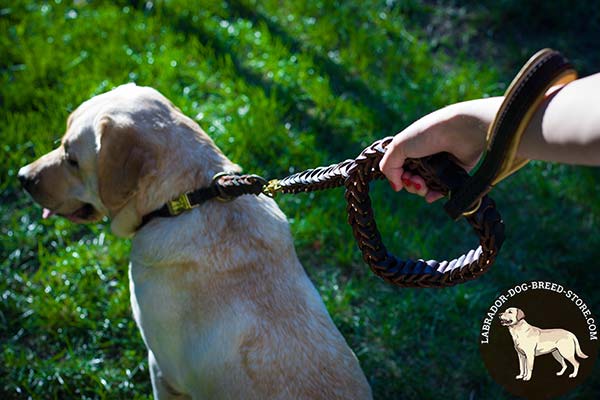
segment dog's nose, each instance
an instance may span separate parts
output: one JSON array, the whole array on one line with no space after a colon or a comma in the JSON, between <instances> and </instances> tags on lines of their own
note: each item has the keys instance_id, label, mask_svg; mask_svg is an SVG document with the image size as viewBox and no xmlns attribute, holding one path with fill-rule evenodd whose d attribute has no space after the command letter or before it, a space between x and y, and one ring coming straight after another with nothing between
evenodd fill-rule
<instances>
[{"instance_id":1,"label":"dog's nose","mask_svg":"<svg viewBox=\"0 0 600 400\"><path fill-rule=\"evenodd\" d=\"M18 174L18 178L23 188L28 191L31 186L32 182L32 180L27 173L26 168L27 167L24 167L19 170Z\"/></svg>"}]
</instances>

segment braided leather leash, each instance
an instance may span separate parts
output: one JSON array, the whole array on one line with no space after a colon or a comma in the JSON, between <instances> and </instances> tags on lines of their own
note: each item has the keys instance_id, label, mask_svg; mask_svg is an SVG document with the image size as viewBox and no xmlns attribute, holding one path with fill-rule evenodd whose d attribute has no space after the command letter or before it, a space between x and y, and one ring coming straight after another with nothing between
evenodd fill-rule
<instances>
[{"instance_id":1,"label":"braided leather leash","mask_svg":"<svg viewBox=\"0 0 600 400\"><path fill-rule=\"evenodd\" d=\"M482 200L482 204L476 212L467 217L467 221L474 229L479 238L479 247L451 261L421 260L402 260L389 253L383 243L375 221L369 194L369 181L384 178L378 167L387 146L393 138L389 137L377 141L362 151L356 159L349 159L337 164L308 170L291 175L278 181L276 192L292 194L315 191L345 186L348 220L364 260L375 274L388 282L398 286L409 287L441 287L450 286L474 279L483 273L492 265L504 239L504 225L493 201L486 196ZM405 169L423 177L428 187L444 194L461 185L469 178L468 174L454 163L446 152L437 155L420 159L408 159L404 165ZM223 175L215 181L226 198L248 193L257 194L263 192L264 180L256 175Z\"/></svg>"}]
</instances>

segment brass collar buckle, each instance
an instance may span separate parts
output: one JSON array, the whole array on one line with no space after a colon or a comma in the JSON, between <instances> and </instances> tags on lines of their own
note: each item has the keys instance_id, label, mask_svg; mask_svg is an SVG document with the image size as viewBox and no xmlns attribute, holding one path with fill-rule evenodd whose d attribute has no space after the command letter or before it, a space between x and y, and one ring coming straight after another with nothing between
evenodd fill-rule
<instances>
[{"instance_id":1,"label":"brass collar buckle","mask_svg":"<svg viewBox=\"0 0 600 400\"><path fill-rule=\"evenodd\" d=\"M192 206L188 197L186 193L185 193L170 201L166 203L169 211L171 215L175 216L180 214L185 211L190 210L195 206Z\"/></svg>"}]
</instances>

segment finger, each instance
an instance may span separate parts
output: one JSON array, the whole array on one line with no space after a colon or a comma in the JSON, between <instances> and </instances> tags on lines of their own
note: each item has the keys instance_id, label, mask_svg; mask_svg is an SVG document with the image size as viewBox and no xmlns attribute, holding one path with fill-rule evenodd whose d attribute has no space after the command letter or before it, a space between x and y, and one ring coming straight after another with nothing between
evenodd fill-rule
<instances>
[{"instance_id":1,"label":"finger","mask_svg":"<svg viewBox=\"0 0 600 400\"><path fill-rule=\"evenodd\" d=\"M421 176L414 174L416 175L412 175L410 179L411 183L411 187L413 187L415 191L414 193L420 196L424 196L428 193L428 188L424 180Z\"/></svg>"},{"instance_id":2,"label":"finger","mask_svg":"<svg viewBox=\"0 0 600 400\"><path fill-rule=\"evenodd\" d=\"M404 172L402 175L402 180L404 188L404 189L410 193L415 193L415 189L412 185L411 178L412 178L412 174L408 172Z\"/></svg>"},{"instance_id":3,"label":"finger","mask_svg":"<svg viewBox=\"0 0 600 400\"><path fill-rule=\"evenodd\" d=\"M398 168L400 169L395 169L390 172L386 176L390 185L394 191L398 192L404 188L404 183L401 178L404 172L402 168Z\"/></svg>"},{"instance_id":4,"label":"finger","mask_svg":"<svg viewBox=\"0 0 600 400\"><path fill-rule=\"evenodd\" d=\"M404 187L404 189L410 193L414 194L418 194L417 190L413 184L413 175L409 172L404 172L402 175L402 180Z\"/></svg>"},{"instance_id":5,"label":"finger","mask_svg":"<svg viewBox=\"0 0 600 400\"><path fill-rule=\"evenodd\" d=\"M413 193L424 195L426 193L425 186L423 181L417 182L418 190L413 186L407 185L410 181L402 180L403 170L403 165L409 155L416 158L427 155L425 149L426 148L424 138L418 135L422 130L422 123L416 121L394 137L392 141L388 144L386 151L379 164L380 169L390 182L395 190L399 190L403 187Z\"/></svg>"},{"instance_id":6,"label":"finger","mask_svg":"<svg viewBox=\"0 0 600 400\"><path fill-rule=\"evenodd\" d=\"M436 191L428 191L428 192L425 197L425 199L428 203L432 203L444 197L445 196L441 193Z\"/></svg>"},{"instance_id":7,"label":"finger","mask_svg":"<svg viewBox=\"0 0 600 400\"><path fill-rule=\"evenodd\" d=\"M420 176L407 172L402 175L402 181L406 190L411 193L421 196L425 196L428 189L426 185L424 180Z\"/></svg>"},{"instance_id":8,"label":"finger","mask_svg":"<svg viewBox=\"0 0 600 400\"><path fill-rule=\"evenodd\" d=\"M393 188L397 191L401 190L403 188L402 175L404 171L403 166L405 158L402 147L397 145L396 141L394 139L389 145L379 164L379 168L389 181Z\"/></svg>"}]
</instances>

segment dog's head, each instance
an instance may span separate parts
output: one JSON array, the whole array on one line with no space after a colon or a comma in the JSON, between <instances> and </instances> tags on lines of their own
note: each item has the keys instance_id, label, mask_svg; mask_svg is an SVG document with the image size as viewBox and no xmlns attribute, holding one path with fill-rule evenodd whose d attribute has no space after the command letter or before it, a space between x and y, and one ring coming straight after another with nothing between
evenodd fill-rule
<instances>
[{"instance_id":1,"label":"dog's head","mask_svg":"<svg viewBox=\"0 0 600 400\"><path fill-rule=\"evenodd\" d=\"M499 315L499 319L502 326L511 326L517 324L521 320L525 318L525 314L521 309L514 307L509 307L503 312Z\"/></svg>"},{"instance_id":2,"label":"dog's head","mask_svg":"<svg viewBox=\"0 0 600 400\"><path fill-rule=\"evenodd\" d=\"M66 131L59 147L19 170L18 176L23 186L44 209L43 218L56 214L78 223L94 222L107 215L113 219L112 230L124 236L130 235L145 214L157 208L175 196L205 184L215 172L224 169L235 169L197 124L185 116L163 96L153 89L128 84L94 97L80 105L68 118Z\"/></svg>"}]
</instances>

